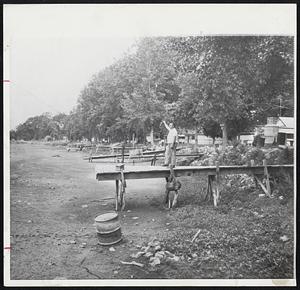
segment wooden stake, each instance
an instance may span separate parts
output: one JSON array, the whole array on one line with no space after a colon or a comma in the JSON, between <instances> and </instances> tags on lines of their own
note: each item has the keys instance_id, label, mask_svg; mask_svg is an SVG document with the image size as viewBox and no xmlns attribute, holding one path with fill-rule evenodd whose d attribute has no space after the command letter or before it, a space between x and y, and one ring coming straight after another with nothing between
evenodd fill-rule
<instances>
[{"instance_id":1,"label":"wooden stake","mask_svg":"<svg viewBox=\"0 0 300 290\"><path fill-rule=\"evenodd\" d=\"M119 180L115 180L116 186L116 193L115 204L115 208L117 212L119 209L119 203L118 199L119 193Z\"/></svg>"},{"instance_id":2,"label":"wooden stake","mask_svg":"<svg viewBox=\"0 0 300 290\"><path fill-rule=\"evenodd\" d=\"M215 179L216 183L216 187L215 191L213 195L214 199L214 205L216 208L219 200L219 162L216 162L216 175Z\"/></svg>"},{"instance_id":3,"label":"wooden stake","mask_svg":"<svg viewBox=\"0 0 300 290\"><path fill-rule=\"evenodd\" d=\"M207 202L209 200L210 192L210 175L208 175L207 178L207 190L206 194L205 199Z\"/></svg>"},{"instance_id":4,"label":"wooden stake","mask_svg":"<svg viewBox=\"0 0 300 290\"><path fill-rule=\"evenodd\" d=\"M269 175L267 167L267 163L265 159L263 161L264 170L264 174L266 178L266 182L267 192L268 192L267 194L270 198L271 194L271 190L270 183Z\"/></svg>"}]
</instances>

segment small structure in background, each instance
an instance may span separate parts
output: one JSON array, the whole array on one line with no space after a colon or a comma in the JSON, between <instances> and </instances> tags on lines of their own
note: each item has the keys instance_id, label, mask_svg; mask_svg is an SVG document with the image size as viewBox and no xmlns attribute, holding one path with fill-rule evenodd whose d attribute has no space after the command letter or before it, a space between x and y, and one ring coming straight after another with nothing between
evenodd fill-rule
<instances>
[{"instance_id":1,"label":"small structure in background","mask_svg":"<svg viewBox=\"0 0 300 290\"><path fill-rule=\"evenodd\" d=\"M294 128L295 126L293 117L268 117L267 119L267 123L264 127L264 132L265 144L266 146L270 146L276 143L279 145L286 145L293 146L294 138Z\"/></svg>"}]
</instances>

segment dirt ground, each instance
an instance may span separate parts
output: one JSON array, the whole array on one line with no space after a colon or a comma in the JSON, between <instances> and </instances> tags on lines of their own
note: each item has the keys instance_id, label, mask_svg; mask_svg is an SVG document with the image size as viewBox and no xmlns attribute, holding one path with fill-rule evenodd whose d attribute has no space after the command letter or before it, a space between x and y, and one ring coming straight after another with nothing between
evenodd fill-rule
<instances>
[{"instance_id":1,"label":"dirt ground","mask_svg":"<svg viewBox=\"0 0 300 290\"><path fill-rule=\"evenodd\" d=\"M182 179L183 186L179 201L179 208L167 212L162 203L165 184L163 179L133 180L127 181L126 198L126 209L118 215L122 226L123 242L113 246L115 251L111 252L108 247L98 246L96 233L93 225L95 216L114 209L114 195L115 185L113 181L96 182L94 168L96 163L89 163L83 159L83 152L67 152L65 148L46 145L26 143L28 144L11 144L11 190L10 194L11 206L11 279L41 280L46 279L101 279L208 278L293 278L293 199L283 202L277 198L271 199L259 198L257 190L247 189L236 198L228 200L224 198L221 206L216 210L209 204L202 202L200 196L206 190L198 181ZM146 264L143 268L130 265L122 265L119 261L133 261L130 255L138 251L138 247L147 243L156 236L167 248L181 258L180 262L161 264L152 270L141 257L138 261ZM199 228L201 232L196 242L192 244L190 240ZM283 242L280 238L285 235L288 239Z\"/></svg>"}]
</instances>

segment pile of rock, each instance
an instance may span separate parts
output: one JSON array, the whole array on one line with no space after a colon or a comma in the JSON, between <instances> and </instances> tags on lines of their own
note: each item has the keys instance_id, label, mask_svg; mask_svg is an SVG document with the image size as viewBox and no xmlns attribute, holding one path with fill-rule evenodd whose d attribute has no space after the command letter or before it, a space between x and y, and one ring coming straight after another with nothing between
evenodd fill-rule
<instances>
[{"instance_id":1,"label":"pile of rock","mask_svg":"<svg viewBox=\"0 0 300 290\"><path fill-rule=\"evenodd\" d=\"M148 259L149 259L149 265L153 267L160 264L164 261L173 261L177 262L181 259L180 258L174 254L168 251L163 249L160 242L157 240L152 240L145 246L140 247L140 251L135 254L130 255L133 258L137 258L144 257Z\"/></svg>"}]
</instances>

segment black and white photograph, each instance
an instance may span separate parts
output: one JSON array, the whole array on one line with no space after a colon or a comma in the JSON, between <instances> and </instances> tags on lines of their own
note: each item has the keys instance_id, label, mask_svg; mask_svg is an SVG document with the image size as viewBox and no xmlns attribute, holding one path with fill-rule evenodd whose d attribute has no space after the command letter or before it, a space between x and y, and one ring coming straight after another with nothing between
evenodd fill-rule
<instances>
[{"instance_id":1,"label":"black and white photograph","mask_svg":"<svg viewBox=\"0 0 300 290\"><path fill-rule=\"evenodd\" d=\"M3 82L4 112L4 282L7 286L296 286L296 160L296 4L9 4L4 6Z\"/></svg>"}]
</instances>

